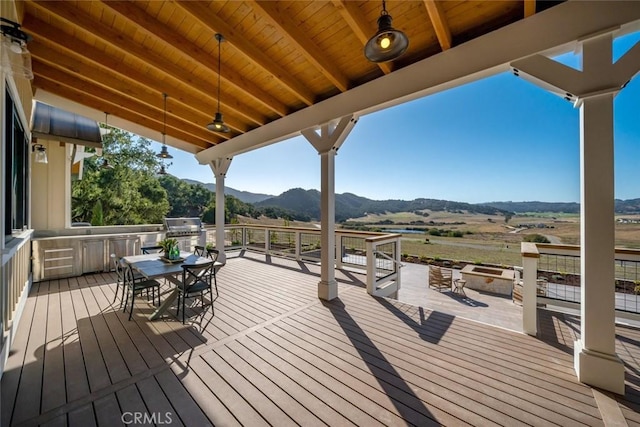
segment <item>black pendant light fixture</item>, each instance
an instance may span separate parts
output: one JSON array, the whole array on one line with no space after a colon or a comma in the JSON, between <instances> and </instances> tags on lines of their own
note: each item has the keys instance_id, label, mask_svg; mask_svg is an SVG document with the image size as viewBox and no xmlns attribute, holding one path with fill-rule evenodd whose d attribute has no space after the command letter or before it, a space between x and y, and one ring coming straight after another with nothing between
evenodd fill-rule
<instances>
[{"instance_id":1,"label":"black pendant light fixture","mask_svg":"<svg viewBox=\"0 0 640 427\"><path fill-rule=\"evenodd\" d=\"M392 18L386 10L386 2L383 0L382 3L383 8L380 16L377 21L378 25L378 30L374 36L369 39L364 48L364 54L369 61L378 63L392 61L404 54L408 47L409 42L407 37L403 32L392 27Z\"/></svg>"},{"instance_id":2,"label":"black pendant light fixture","mask_svg":"<svg viewBox=\"0 0 640 427\"><path fill-rule=\"evenodd\" d=\"M100 167L102 169L114 169L114 166L110 164L106 158L103 158Z\"/></svg>"},{"instance_id":3,"label":"black pendant light fixture","mask_svg":"<svg viewBox=\"0 0 640 427\"><path fill-rule=\"evenodd\" d=\"M218 76L217 99L217 111L213 120L211 123L207 124L207 129L215 132L228 133L230 130L228 126L224 123L222 115L220 111L220 79L221 57L221 44L224 40L224 37L220 34L216 32L215 37L218 42Z\"/></svg>"},{"instance_id":4,"label":"black pendant light fixture","mask_svg":"<svg viewBox=\"0 0 640 427\"><path fill-rule=\"evenodd\" d=\"M160 168L158 172L159 175L165 175L167 174L166 169L164 164L161 164Z\"/></svg>"},{"instance_id":5,"label":"black pendant light fixture","mask_svg":"<svg viewBox=\"0 0 640 427\"><path fill-rule=\"evenodd\" d=\"M160 152L156 156L163 159L170 159L174 157L169 154L166 144L166 121L167 99L167 94L163 92L164 110L163 120L162 143L162 147Z\"/></svg>"}]
</instances>

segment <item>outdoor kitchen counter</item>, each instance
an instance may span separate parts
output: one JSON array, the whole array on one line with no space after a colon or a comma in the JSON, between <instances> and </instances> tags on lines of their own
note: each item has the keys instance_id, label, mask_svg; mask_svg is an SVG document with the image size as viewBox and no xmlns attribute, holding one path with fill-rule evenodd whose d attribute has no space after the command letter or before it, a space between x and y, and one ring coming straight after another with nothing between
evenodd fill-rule
<instances>
[{"instance_id":1,"label":"outdoor kitchen counter","mask_svg":"<svg viewBox=\"0 0 640 427\"><path fill-rule=\"evenodd\" d=\"M166 232L161 224L150 226L92 227L81 227L59 230L47 230L35 231L32 241L33 277L34 282L51 279L78 276L82 274L111 270L111 253L115 254L119 257L123 256L139 254L141 246L156 245L158 241L164 239Z\"/></svg>"},{"instance_id":2,"label":"outdoor kitchen counter","mask_svg":"<svg viewBox=\"0 0 640 427\"><path fill-rule=\"evenodd\" d=\"M91 237L131 234L145 234L162 232L166 231L162 224L150 224L148 225L118 226L95 226L73 227L65 229L45 230L36 230L34 233L34 239L41 239L67 237L78 237L93 236Z\"/></svg>"}]
</instances>

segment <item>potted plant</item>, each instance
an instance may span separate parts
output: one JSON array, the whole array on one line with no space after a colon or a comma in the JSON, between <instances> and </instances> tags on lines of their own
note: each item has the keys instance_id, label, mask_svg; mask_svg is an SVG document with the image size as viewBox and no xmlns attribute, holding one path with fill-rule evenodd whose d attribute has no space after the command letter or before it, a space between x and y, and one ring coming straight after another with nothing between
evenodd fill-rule
<instances>
[{"instance_id":1,"label":"potted plant","mask_svg":"<svg viewBox=\"0 0 640 427\"><path fill-rule=\"evenodd\" d=\"M178 248L178 243L177 239L173 238L166 238L158 242L158 245L162 247L162 251L165 255L166 258L171 259L177 259L179 256L179 250L175 250Z\"/></svg>"}]
</instances>

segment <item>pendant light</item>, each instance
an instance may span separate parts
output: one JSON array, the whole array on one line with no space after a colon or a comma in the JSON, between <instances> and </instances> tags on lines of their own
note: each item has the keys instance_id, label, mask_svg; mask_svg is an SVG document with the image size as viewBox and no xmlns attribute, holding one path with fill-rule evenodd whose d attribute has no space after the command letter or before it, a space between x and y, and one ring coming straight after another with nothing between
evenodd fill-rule
<instances>
[{"instance_id":1,"label":"pendant light","mask_svg":"<svg viewBox=\"0 0 640 427\"><path fill-rule=\"evenodd\" d=\"M161 164L160 168L158 172L159 175L165 175L167 174L166 169L164 164Z\"/></svg>"},{"instance_id":2,"label":"pendant light","mask_svg":"<svg viewBox=\"0 0 640 427\"><path fill-rule=\"evenodd\" d=\"M409 42L407 37L403 32L392 27L392 18L386 10L386 2L383 0L382 3L383 8L380 16L377 21L378 25L378 30L375 35L371 37L364 47L364 54L369 61L378 63L392 61L404 54L408 47Z\"/></svg>"},{"instance_id":3,"label":"pendant light","mask_svg":"<svg viewBox=\"0 0 640 427\"><path fill-rule=\"evenodd\" d=\"M110 164L106 158L103 158L100 167L102 169L114 169L114 166Z\"/></svg>"},{"instance_id":4,"label":"pendant light","mask_svg":"<svg viewBox=\"0 0 640 427\"><path fill-rule=\"evenodd\" d=\"M167 94L163 92L164 108L163 122L162 141L162 147L160 152L156 156L159 158L167 159L171 159L174 157L169 154L166 144L166 126Z\"/></svg>"},{"instance_id":5,"label":"pendant light","mask_svg":"<svg viewBox=\"0 0 640 427\"><path fill-rule=\"evenodd\" d=\"M101 127L99 130L101 137L104 143L104 137L109 134L111 133L111 128L109 128L108 121L108 117L109 113L108 112L104 112L105 116L104 127Z\"/></svg>"},{"instance_id":6,"label":"pendant light","mask_svg":"<svg viewBox=\"0 0 640 427\"><path fill-rule=\"evenodd\" d=\"M217 111L213 120L211 123L207 124L207 129L215 132L228 133L230 130L228 126L224 123L222 115L220 111L220 80L221 58L221 44L224 40L224 37L220 34L216 32L215 37L218 42L218 76L217 99Z\"/></svg>"}]
</instances>

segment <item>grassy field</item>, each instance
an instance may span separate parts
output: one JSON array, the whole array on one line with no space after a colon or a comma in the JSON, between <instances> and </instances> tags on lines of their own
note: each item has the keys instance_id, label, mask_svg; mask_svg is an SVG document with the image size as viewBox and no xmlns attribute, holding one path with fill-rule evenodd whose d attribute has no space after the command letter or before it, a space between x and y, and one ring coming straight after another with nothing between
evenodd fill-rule
<instances>
[{"instance_id":1,"label":"grassy field","mask_svg":"<svg viewBox=\"0 0 640 427\"><path fill-rule=\"evenodd\" d=\"M413 221L434 221L434 225L426 224L423 228L427 229L432 228L463 232L464 238L434 236L426 234L403 234L402 254L455 260L510 265L521 265L520 244L526 235L535 233L545 235L552 243L565 244L580 244L580 219L578 214L552 213L527 213L514 216L507 224L502 216L464 213L430 212L426 218L412 213L397 213L381 215L370 215L352 220L366 224L373 224L388 220L394 221L395 225L383 226L390 229L403 228L402 223L407 224ZM616 247L640 248L640 223L622 223L615 221ZM640 221L640 215L618 215L616 219L623 218ZM405 227L418 227L414 224Z\"/></svg>"},{"instance_id":2,"label":"grassy field","mask_svg":"<svg viewBox=\"0 0 640 427\"><path fill-rule=\"evenodd\" d=\"M535 233L545 235L552 243L565 244L579 244L580 236L580 223L578 214L551 213L529 213L516 215L506 224L503 216L465 213L432 212L426 217L414 213L404 212L379 215L371 215L350 220L365 225L386 229L399 229L420 227L426 229L424 234L403 234L401 253L413 256L505 265L521 265L520 244L526 235ZM615 217L639 221L639 223L615 223L616 246L636 249L640 248L640 215L620 215ZM240 223L256 223L274 226L320 227L317 223L292 222L286 223L282 220L241 218ZM432 236L425 232L431 228L461 232L463 237ZM390 225L378 225L382 221L393 221ZM416 221L423 221L427 224L417 225ZM434 224L427 223L432 220Z\"/></svg>"}]
</instances>

